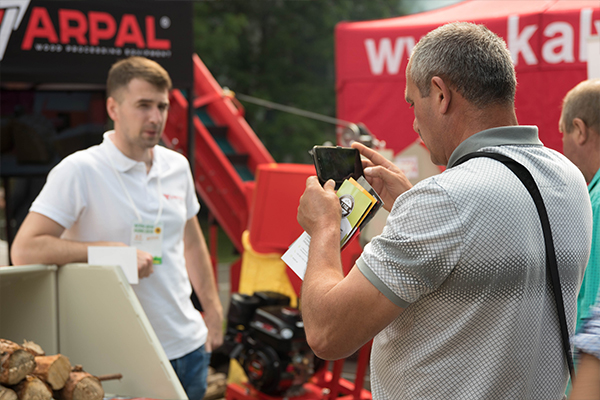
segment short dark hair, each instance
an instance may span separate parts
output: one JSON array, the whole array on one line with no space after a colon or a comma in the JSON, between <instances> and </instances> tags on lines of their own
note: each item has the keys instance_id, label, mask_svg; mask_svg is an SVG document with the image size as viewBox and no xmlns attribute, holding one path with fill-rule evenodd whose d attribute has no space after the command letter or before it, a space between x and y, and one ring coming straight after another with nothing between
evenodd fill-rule
<instances>
[{"instance_id":1,"label":"short dark hair","mask_svg":"<svg viewBox=\"0 0 600 400\"><path fill-rule=\"evenodd\" d=\"M161 65L154 61L143 57L134 56L119 61L112 65L109 71L108 75L106 91L107 97L111 97L119 89L127 86L132 79L136 78L144 80L160 89L171 90L172 83L168 73Z\"/></svg>"},{"instance_id":2,"label":"short dark hair","mask_svg":"<svg viewBox=\"0 0 600 400\"><path fill-rule=\"evenodd\" d=\"M410 69L407 74L414 82L423 97L429 96L431 78L435 76L441 77L467 100L479 108L494 104L513 105L516 91L516 76L510 53L504 40L484 26L463 22L456 22L444 25L428 33L417 43L410 58Z\"/></svg>"}]
</instances>

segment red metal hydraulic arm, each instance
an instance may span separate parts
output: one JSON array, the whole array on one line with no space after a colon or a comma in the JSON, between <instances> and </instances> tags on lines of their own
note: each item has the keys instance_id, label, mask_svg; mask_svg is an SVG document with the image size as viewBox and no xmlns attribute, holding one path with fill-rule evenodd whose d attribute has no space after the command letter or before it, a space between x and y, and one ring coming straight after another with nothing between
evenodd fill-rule
<instances>
[{"instance_id":1,"label":"red metal hydraulic arm","mask_svg":"<svg viewBox=\"0 0 600 400\"><path fill-rule=\"evenodd\" d=\"M274 162L273 158L244 119L243 109L239 103L224 91L198 56L194 54L193 58L194 70L194 115L193 119L195 142L193 171L196 189L239 252L243 253L242 234L247 228L257 165ZM164 142L168 147L187 155L188 109L187 100L179 90L172 90L170 97L170 110L163 137Z\"/></svg>"}]
</instances>

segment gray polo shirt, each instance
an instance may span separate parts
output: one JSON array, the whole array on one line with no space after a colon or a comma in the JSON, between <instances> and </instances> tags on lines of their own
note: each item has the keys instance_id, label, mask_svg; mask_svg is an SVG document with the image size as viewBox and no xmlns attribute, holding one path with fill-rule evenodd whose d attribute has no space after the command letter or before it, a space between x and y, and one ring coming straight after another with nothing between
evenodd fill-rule
<instances>
[{"instance_id":1,"label":"gray polo shirt","mask_svg":"<svg viewBox=\"0 0 600 400\"><path fill-rule=\"evenodd\" d=\"M570 332L574 329L577 293L589 255L592 216L585 182L579 170L561 154L544 147L538 138L536 127L521 126L496 128L480 132L461 143L450 157L448 170L439 175L423 180L396 200L382 234L370 242L357 262L358 269L387 297L405 311L374 338L371 362L371 380L374 399L561 399L565 392L569 372L562 351L558 320L552 293L546 282L545 250L541 225L534 203L525 187L511 171L500 162L487 158L473 159L453 168L454 162L467 153L482 150L503 154L521 163L531 172L541 191L550 218Z\"/></svg>"}]
</instances>

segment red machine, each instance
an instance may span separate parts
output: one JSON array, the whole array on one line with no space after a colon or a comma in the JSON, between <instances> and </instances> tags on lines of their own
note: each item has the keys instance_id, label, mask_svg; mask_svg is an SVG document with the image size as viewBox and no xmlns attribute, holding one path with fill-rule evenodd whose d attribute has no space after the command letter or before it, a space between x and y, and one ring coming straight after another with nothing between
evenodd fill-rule
<instances>
[{"instance_id":1,"label":"red machine","mask_svg":"<svg viewBox=\"0 0 600 400\"><path fill-rule=\"evenodd\" d=\"M370 343L361 350L353 383L340 377L345 360L334 361L331 372L327 362L316 357L308 345L301 316L299 310L290 306L290 298L283 294L260 290L252 295L233 293L227 317L227 326L223 348L233 359L237 360L245 372L249 382L243 384L232 384L228 386L227 399L274 399L284 397L290 399L371 399L370 393L362 388L370 349Z\"/></svg>"},{"instance_id":2,"label":"red machine","mask_svg":"<svg viewBox=\"0 0 600 400\"><path fill-rule=\"evenodd\" d=\"M276 164L245 120L243 108L228 91L222 89L196 54L194 61L195 115L193 119L195 140L193 173L197 190L217 221L228 235L239 252L243 254L242 234L248 229L252 250L262 253L284 253L287 247L303 232L296 219L298 201L304 190L306 178L316 173L312 165ZM282 394L277 386L284 377L269 378L265 374L274 372L271 366L282 358L273 351L279 344L264 330L295 311L291 309L259 311L263 320L255 331L261 340L270 344L271 350L258 351L262 343L248 342L247 371L255 384L229 384L227 392L227 399L280 399ZM355 384L340 377L345 360L335 361L330 368L328 363L323 361L316 373L294 387L293 393L284 393L287 399L371 399L371 394L362 388L370 350L369 343L361 350L356 369ZM166 145L185 154L188 148L187 130L187 101L180 91L174 90L170 97L171 107L163 138ZM355 239L343 252L343 263L347 273L362 250ZM231 268L231 280L232 292L237 292L241 265L239 260ZM298 295L301 282L291 271L287 276ZM300 374L289 361L290 374ZM210 234L209 245L214 246L216 235ZM254 315L254 310L239 314L248 316ZM313 354L306 344L305 352Z\"/></svg>"},{"instance_id":3,"label":"red machine","mask_svg":"<svg viewBox=\"0 0 600 400\"><path fill-rule=\"evenodd\" d=\"M327 365L308 382L303 385L303 391L292 397L285 397L291 400L368 400L373 398L369 391L362 388L364 383L364 378L369 359L371 342L369 342L360 350L354 383L341 377L342 370L345 360L340 360L333 362L333 368L330 372ZM244 384L229 384L227 388L226 395L226 400L279 400L283 397L277 396L271 396L257 390L252 386L246 383Z\"/></svg>"}]
</instances>

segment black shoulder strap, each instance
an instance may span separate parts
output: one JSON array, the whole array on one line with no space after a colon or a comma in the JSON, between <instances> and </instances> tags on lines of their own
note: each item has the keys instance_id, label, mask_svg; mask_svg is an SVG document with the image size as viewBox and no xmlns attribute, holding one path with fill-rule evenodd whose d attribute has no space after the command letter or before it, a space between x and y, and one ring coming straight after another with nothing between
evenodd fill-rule
<instances>
[{"instance_id":1,"label":"black shoulder strap","mask_svg":"<svg viewBox=\"0 0 600 400\"><path fill-rule=\"evenodd\" d=\"M485 157L492 158L503 163L506 166L518 177L527 189L534 200L541 222L544 235L546 254L547 277L553 290L562 337L563 347L571 377L574 376L573 362L567 324L565 315L564 306L557 264L548 215L540 192L531 173L524 166L512 159L503 155L497 153L479 152L475 152L466 155L459 159L454 165L458 165L472 158L481 157Z\"/></svg>"}]
</instances>

